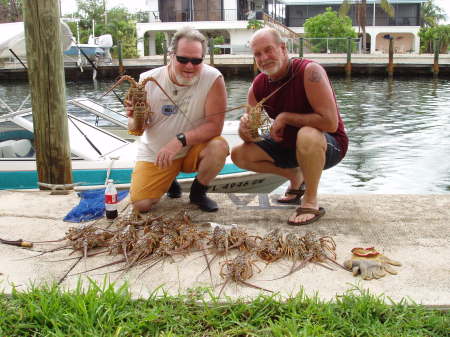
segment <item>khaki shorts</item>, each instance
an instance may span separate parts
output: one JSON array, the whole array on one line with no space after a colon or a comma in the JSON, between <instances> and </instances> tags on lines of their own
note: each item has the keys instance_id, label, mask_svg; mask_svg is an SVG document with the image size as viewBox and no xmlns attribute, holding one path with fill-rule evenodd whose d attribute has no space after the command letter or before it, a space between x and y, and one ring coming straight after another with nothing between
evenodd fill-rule
<instances>
[{"instance_id":1,"label":"khaki shorts","mask_svg":"<svg viewBox=\"0 0 450 337\"><path fill-rule=\"evenodd\" d=\"M190 173L198 171L199 158L201 151L206 147L208 143L203 143L192 146L185 157L174 160L168 168L161 169L151 162L141 161L136 162L132 175L132 179L130 193L131 201L134 202L146 199L158 199L167 192L172 182L179 173L179 172ZM219 136L212 139L213 140L219 139L225 141L227 141L224 138Z\"/></svg>"}]
</instances>

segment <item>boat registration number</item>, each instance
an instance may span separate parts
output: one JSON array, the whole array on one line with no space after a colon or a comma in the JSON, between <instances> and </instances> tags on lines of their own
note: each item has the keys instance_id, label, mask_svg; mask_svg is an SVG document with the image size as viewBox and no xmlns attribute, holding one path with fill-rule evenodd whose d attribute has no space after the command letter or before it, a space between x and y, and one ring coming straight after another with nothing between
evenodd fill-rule
<instances>
[{"instance_id":1,"label":"boat registration number","mask_svg":"<svg viewBox=\"0 0 450 337\"><path fill-rule=\"evenodd\" d=\"M231 190L235 188L241 188L247 186L251 186L263 183L265 179L254 179L250 180L247 180L239 182L234 183L230 183L222 185L212 185L209 190L209 191L213 192L219 190Z\"/></svg>"}]
</instances>

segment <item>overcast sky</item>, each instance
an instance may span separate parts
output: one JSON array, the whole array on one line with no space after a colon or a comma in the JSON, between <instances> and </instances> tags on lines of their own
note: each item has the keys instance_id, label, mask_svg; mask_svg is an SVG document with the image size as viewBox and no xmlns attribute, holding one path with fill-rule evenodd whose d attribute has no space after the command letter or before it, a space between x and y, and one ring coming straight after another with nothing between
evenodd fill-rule
<instances>
[{"instance_id":1,"label":"overcast sky","mask_svg":"<svg viewBox=\"0 0 450 337\"><path fill-rule=\"evenodd\" d=\"M434 3L440 7L445 10L447 17L447 23L450 23L450 0L435 0Z\"/></svg>"},{"instance_id":2,"label":"overcast sky","mask_svg":"<svg viewBox=\"0 0 450 337\"><path fill-rule=\"evenodd\" d=\"M106 0L107 9L119 6L127 8L131 11L135 11L141 9L145 9L145 0ZM61 8L63 14L74 13L77 9L76 0L61 0Z\"/></svg>"},{"instance_id":3,"label":"overcast sky","mask_svg":"<svg viewBox=\"0 0 450 337\"><path fill-rule=\"evenodd\" d=\"M127 8L131 11L135 11L139 9L145 9L145 0L106 0L107 8L111 8L117 6L121 6ZM61 0L61 6L63 15L67 13L72 13L76 11L76 0ZM450 23L450 0L435 0L434 3L443 9L444 9L447 15L447 23Z\"/></svg>"}]
</instances>

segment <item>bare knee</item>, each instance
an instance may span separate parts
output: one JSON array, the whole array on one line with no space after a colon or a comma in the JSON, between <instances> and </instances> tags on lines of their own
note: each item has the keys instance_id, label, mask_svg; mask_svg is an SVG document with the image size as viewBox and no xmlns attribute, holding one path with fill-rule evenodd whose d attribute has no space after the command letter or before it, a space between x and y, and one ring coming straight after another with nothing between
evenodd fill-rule
<instances>
[{"instance_id":1,"label":"bare knee","mask_svg":"<svg viewBox=\"0 0 450 337\"><path fill-rule=\"evenodd\" d=\"M140 212L146 212L150 211L153 206L160 200L158 199L145 199L137 201L136 201L132 203L134 209Z\"/></svg>"},{"instance_id":2,"label":"bare knee","mask_svg":"<svg viewBox=\"0 0 450 337\"><path fill-rule=\"evenodd\" d=\"M246 159L245 161L247 150L246 152L245 145L246 144L242 144L234 147L231 152L231 158L233 163L237 166L241 168L245 168Z\"/></svg>"},{"instance_id":3,"label":"bare knee","mask_svg":"<svg viewBox=\"0 0 450 337\"><path fill-rule=\"evenodd\" d=\"M229 152L229 148L228 144L225 140L219 139L215 139L211 141L210 141L205 149L205 156L211 157L219 159L224 159L228 156Z\"/></svg>"},{"instance_id":4,"label":"bare knee","mask_svg":"<svg viewBox=\"0 0 450 337\"><path fill-rule=\"evenodd\" d=\"M301 153L309 153L319 151L326 151L326 139L323 133L317 129L310 127L305 126L300 129L297 134L297 142L296 140L297 150Z\"/></svg>"},{"instance_id":5,"label":"bare knee","mask_svg":"<svg viewBox=\"0 0 450 337\"><path fill-rule=\"evenodd\" d=\"M226 158L230 153L229 145L228 144L225 140L217 139L213 141L214 143L214 152L221 158Z\"/></svg>"}]
</instances>

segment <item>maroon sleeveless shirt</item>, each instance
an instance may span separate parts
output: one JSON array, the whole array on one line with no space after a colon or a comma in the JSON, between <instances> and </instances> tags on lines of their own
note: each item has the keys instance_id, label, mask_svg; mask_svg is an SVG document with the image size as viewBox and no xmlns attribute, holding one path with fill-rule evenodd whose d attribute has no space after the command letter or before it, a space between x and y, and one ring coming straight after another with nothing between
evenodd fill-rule
<instances>
[{"instance_id":1,"label":"maroon sleeveless shirt","mask_svg":"<svg viewBox=\"0 0 450 337\"><path fill-rule=\"evenodd\" d=\"M313 109L310 104L307 98L304 85L304 72L306 65L314 61L305 59L292 59L288 73L284 78L278 81L271 81L267 75L260 73L253 82L252 86L255 97L258 102L269 95L286 82L290 81L264 103L264 107L269 116L273 119L282 112L291 112L303 114L313 113ZM329 134L334 136L340 147L342 159L345 155L348 147L348 138L346 134L343 122L339 112L339 108L337 106L338 122L338 127L336 132ZM299 128L290 125L286 125L283 136L282 145L290 148L295 147L297 135ZM333 89L333 95L337 107L336 98ZM294 78L291 78L294 73Z\"/></svg>"}]
</instances>

